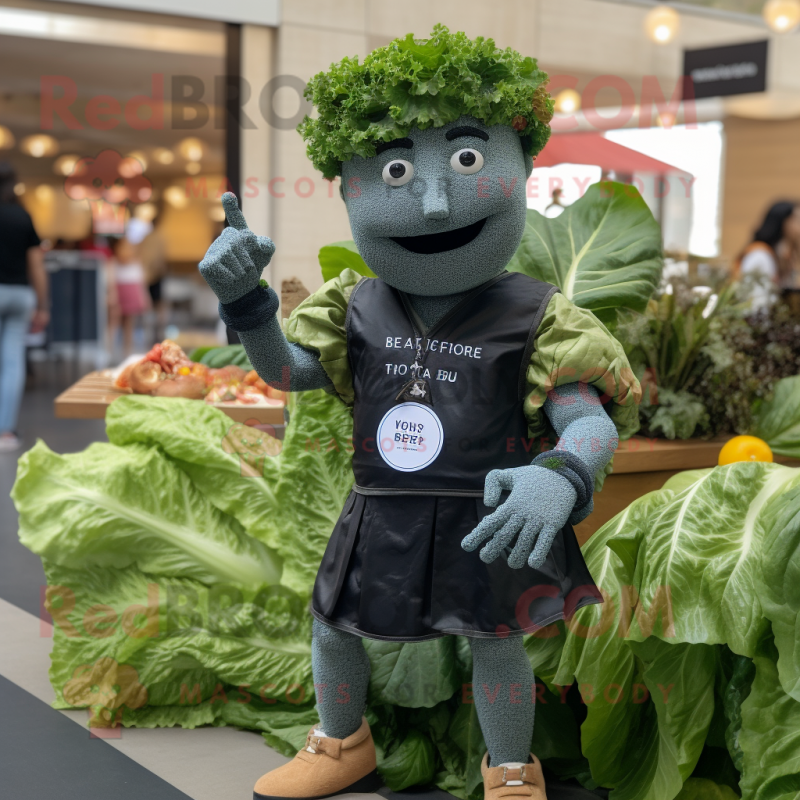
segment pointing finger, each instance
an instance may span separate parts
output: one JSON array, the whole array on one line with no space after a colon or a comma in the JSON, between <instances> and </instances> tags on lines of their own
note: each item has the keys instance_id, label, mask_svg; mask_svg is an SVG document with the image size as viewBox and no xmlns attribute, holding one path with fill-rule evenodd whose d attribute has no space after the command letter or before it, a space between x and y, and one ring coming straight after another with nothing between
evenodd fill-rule
<instances>
[{"instance_id":1,"label":"pointing finger","mask_svg":"<svg viewBox=\"0 0 800 800\"><path fill-rule=\"evenodd\" d=\"M245 231L249 230L245 219L239 207L236 196L230 192L226 192L221 199L228 224L232 227L238 230Z\"/></svg>"}]
</instances>

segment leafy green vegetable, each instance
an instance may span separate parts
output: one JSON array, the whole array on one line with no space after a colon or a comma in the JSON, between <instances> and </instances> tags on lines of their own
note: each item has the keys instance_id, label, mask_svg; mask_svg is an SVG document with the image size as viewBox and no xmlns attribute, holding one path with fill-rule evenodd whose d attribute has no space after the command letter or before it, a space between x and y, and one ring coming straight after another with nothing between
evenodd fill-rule
<instances>
[{"instance_id":1,"label":"leafy green vegetable","mask_svg":"<svg viewBox=\"0 0 800 800\"><path fill-rule=\"evenodd\" d=\"M708 341L701 349L703 365L687 385L687 391L701 398L709 416L708 426L702 433L714 436L721 434L758 434L758 422L762 405L771 399L780 380L800 375L800 327L787 304L779 303L759 314L749 317L747 307L737 303L715 315ZM792 446L791 437L775 443L777 447ZM787 409L798 406L795 400Z\"/></svg>"},{"instance_id":2,"label":"leafy green vegetable","mask_svg":"<svg viewBox=\"0 0 800 800\"><path fill-rule=\"evenodd\" d=\"M435 25L429 39L417 39L410 33L370 52L360 64L357 57L344 59L309 81L304 95L316 106L316 117L306 116L297 128L307 143L307 153L314 166L329 180L340 174L341 163L355 156L372 157L379 142L405 137L414 128L440 127L465 115L473 116L489 126L501 124L511 126L519 132L525 152L536 156L550 136L549 122L553 114L553 103L546 90L547 75L538 69L536 59L522 56L514 50L497 48L493 40L481 37L471 40L463 32L451 33L443 25Z\"/></svg>"},{"instance_id":3,"label":"leafy green vegetable","mask_svg":"<svg viewBox=\"0 0 800 800\"><path fill-rule=\"evenodd\" d=\"M633 618L630 637L642 641L648 634L681 642L701 642L709 644L727 644L737 654L751 656L768 623L763 617L758 582L767 516L765 506L777 494L784 493L800 485L800 472L776 464L742 462L711 470L693 484L664 502L646 534L642 529L634 581L642 606L648 608L670 599L672 624L647 630L652 621L643 617Z\"/></svg>"},{"instance_id":4,"label":"leafy green vegetable","mask_svg":"<svg viewBox=\"0 0 800 800\"><path fill-rule=\"evenodd\" d=\"M745 462L672 479L662 490L643 496L598 531L583 548L586 561L607 602L579 610L568 627L555 682L564 686L576 679L588 710L581 728L582 747L596 784L614 788L613 798L673 799L699 762L715 716L718 651L724 645L745 658L742 668L759 653L760 643L769 632L770 618L786 620L778 648L787 665L780 690L787 697L786 714L794 714L788 693L794 686L793 653L799 650L789 623L798 616L785 592L799 583L776 575L768 579L770 568L793 572L800 556L795 554L794 536L800 537L800 472L774 464ZM747 774L747 746L755 748L755 739L749 738L745 681L735 671L727 692L732 733L737 730L735 704L741 704L742 722L737 736ZM768 605L764 580L776 585Z\"/></svg>"},{"instance_id":5,"label":"leafy green vegetable","mask_svg":"<svg viewBox=\"0 0 800 800\"><path fill-rule=\"evenodd\" d=\"M314 702L310 662L310 625L301 599L284 587L263 584L252 588L236 583L205 585L199 581L147 574L136 568L75 569L45 560L48 583L48 607L54 620L55 635L50 676L59 708L98 704L107 708L115 703L91 687L124 682L114 676L120 665L135 670L136 679L147 691L147 707L122 705L124 724L150 727L175 723L187 727L214 723L227 705L248 704L254 723L268 711L271 703L291 707L296 699ZM236 688L245 685L251 688L250 698ZM113 550L113 540L103 544ZM84 664L93 670L87 675ZM75 687L83 682L81 693Z\"/></svg>"},{"instance_id":6,"label":"leafy green vegetable","mask_svg":"<svg viewBox=\"0 0 800 800\"><path fill-rule=\"evenodd\" d=\"M697 778L691 778L684 785L680 793L677 795L675 800L738 800L739 796L730 787L723 785L719 785L709 780Z\"/></svg>"},{"instance_id":7,"label":"leafy green vegetable","mask_svg":"<svg viewBox=\"0 0 800 800\"><path fill-rule=\"evenodd\" d=\"M401 643L373 640L365 640L372 667L371 684L371 697L374 701L410 707L431 707L451 697L459 687L459 678L455 653L455 636L407 645Z\"/></svg>"},{"instance_id":8,"label":"leafy green vegetable","mask_svg":"<svg viewBox=\"0 0 800 800\"><path fill-rule=\"evenodd\" d=\"M800 459L800 375L784 378L776 383L773 398L762 405L757 420L755 435L765 440L774 453Z\"/></svg>"},{"instance_id":9,"label":"leafy green vegetable","mask_svg":"<svg viewBox=\"0 0 800 800\"><path fill-rule=\"evenodd\" d=\"M742 768L743 756L739 743L742 724L742 705L751 691L752 684L755 674L755 669L752 659L742 656L733 655L733 671L725 692L723 703L724 712L729 724L725 731L725 743L736 768L741 772Z\"/></svg>"},{"instance_id":10,"label":"leafy green vegetable","mask_svg":"<svg viewBox=\"0 0 800 800\"><path fill-rule=\"evenodd\" d=\"M282 544L279 550L286 560L284 584L300 590L302 586L312 587L325 548L352 485L352 416L338 399L322 390L303 393L297 396L293 414L293 423L287 427L281 459L279 480L275 490L278 506L277 523L281 531Z\"/></svg>"},{"instance_id":11,"label":"leafy green vegetable","mask_svg":"<svg viewBox=\"0 0 800 800\"><path fill-rule=\"evenodd\" d=\"M800 492L778 494L763 514L765 531L761 567L757 588L765 616L770 620L778 653L777 667L783 690L800 702L800 585ZM800 470L789 470L795 474L800 475Z\"/></svg>"},{"instance_id":12,"label":"leafy green vegetable","mask_svg":"<svg viewBox=\"0 0 800 800\"><path fill-rule=\"evenodd\" d=\"M212 368L220 368L225 366L234 365L249 371L253 368L245 351L243 345L233 345L209 348L200 357L198 361Z\"/></svg>"},{"instance_id":13,"label":"leafy green vegetable","mask_svg":"<svg viewBox=\"0 0 800 800\"><path fill-rule=\"evenodd\" d=\"M584 195L556 218L550 219L533 210L529 210L522 241L508 268L554 284L576 305L591 310L604 322L613 322L619 308L643 312L660 279L662 267L661 236L660 228L646 204L634 187L620 183L602 182L590 186Z\"/></svg>"},{"instance_id":14,"label":"leafy green vegetable","mask_svg":"<svg viewBox=\"0 0 800 800\"><path fill-rule=\"evenodd\" d=\"M411 730L395 752L381 761L381 774L388 787L394 791L401 791L411 786L430 784L434 777L434 747L429 737L419 731Z\"/></svg>"},{"instance_id":15,"label":"leafy green vegetable","mask_svg":"<svg viewBox=\"0 0 800 800\"><path fill-rule=\"evenodd\" d=\"M322 390L302 394L296 399L293 424L289 426L279 455L275 456L275 442L267 433L231 420L215 408L189 400L127 396L119 398L108 408L107 431L110 442L121 446L137 442L160 448L190 477L191 481L212 504L237 520L254 537L266 543L283 557L282 584L300 593L310 594L319 563L353 479L350 467L352 420L344 406Z\"/></svg>"},{"instance_id":16,"label":"leafy green vegetable","mask_svg":"<svg viewBox=\"0 0 800 800\"><path fill-rule=\"evenodd\" d=\"M742 705L742 728L739 741L743 756L743 770L740 785L744 797L760 800L795 800L800 792L800 703L785 692L781 685L776 664L777 651L771 641L766 640L761 651L754 659L756 670L751 692Z\"/></svg>"},{"instance_id":17,"label":"leafy green vegetable","mask_svg":"<svg viewBox=\"0 0 800 800\"><path fill-rule=\"evenodd\" d=\"M189 355L190 360L196 362L200 362L203 356L207 353L215 348L215 346L202 346L194 349Z\"/></svg>"},{"instance_id":18,"label":"leafy green vegetable","mask_svg":"<svg viewBox=\"0 0 800 800\"><path fill-rule=\"evenodd\" d=\"M712 336L712 327L718 315L729 310L734 298L732 289L728 288L716 294L701 296L676 288L670 283L669 290L649 302L643 314L627 308L618 310L614 334L622 342L634 373L642 385L643 393L640 415L645 435L687 439L708 427L709 417L704 400L687 389L700 372L708 368L709 360L705 354Z\"/></svg>"},{"instance_id":19,"label":"leafy green vegetable","mask_svg":"<svg viewBox=\"0 0 800 800\"><path fill-rule=\"evenodd\" d=\"M344 241L321 247L318 257L324 282L326 282L338 276L344 269L349 268L362 275L370 277L375 277L358 252L353 241Z\"/></svg>"},{"instance_id":20,"label":"leafy green vegetable","mask_svg":"<svg viewBox=\"0 0 800 800\"><path fill-rule=\"evenodd\" d=\"M209 583L233 581L249 586L279 582L281 565L273 550L248 535L237 521L221 513L177 466L156 449L139 446L120 448L98 442L80 453L61 456L52 452L41 441L21 457L12 496L20 514L20 541L48 561L71 567L96 568L136 566L149 574L191 578Z\"/></svg>"},{"instance_id":21,"label":"leafy green vegetable","mask_svg":"<svg viewBox=\"0 0 800 800\"><path fill-rule=\"evenodd\" d=\"M42 556L48 580L48 606L55 622L51 677L58 707L90 706L101 725L120 714L123 725L234 725L260 731L268 744L288 756L297 751L316 718L307 601L324 547L350 485L351 418L339 401L321 391L299 396L283 442L258 429L233 423L217 409L195 401L125 396L112 403L107 419L110 444L95 444L82 453L59 457L40 443L22 458L13 497L19 509L22 542ZM588 788L610 787L612 800L672 800L676 797L730 798L726 785L737 786L739 764L744 800L789 800L800 788L800 471L775 464L746 462L680 474L634 503L594 534L582 551L605 600L525 640L526 651L540 682L532 750L561 778L575 777ZM367 716L374 730L380 771L394 789L432 783L464 800L479 800L484 739L465 685L471 681L471 654L465 637L449 637L420 644L368 641L372 675Z\"/></svg>"}]
</instances>

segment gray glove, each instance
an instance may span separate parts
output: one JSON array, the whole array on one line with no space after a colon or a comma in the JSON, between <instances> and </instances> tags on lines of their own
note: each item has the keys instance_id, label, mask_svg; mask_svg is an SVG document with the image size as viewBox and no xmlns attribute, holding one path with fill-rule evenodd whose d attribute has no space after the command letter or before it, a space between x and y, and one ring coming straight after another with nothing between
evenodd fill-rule
<instances>
[{"instance_id":1,"label":"gray glove","mask_svg":"<svg viewBox=\"0 0 800 800\"><path fill-rule=\"evenodd\" d=\"M261 273L270 261L275 249L273 242L267 237L257 236L250 231L233 193L224 193L222 203L230 226L214 241L199 265L200 272L220 301L220 317L237 332L251 362L260 377L275 387L287 391L302 391L330 386L330 381L316 354L286 340L276 315L279 303L272 288L261 288Z\"/></svg>"},{"instance_id":2,"label":"gray glove","mask_svg":"<svg viewBox=\"0 0 800 800\"><path fill-rule=\"evenodd\" d=\"M462 548L470 552L489 539L480 552L481 559L488 564L505 553L509 567L520 568L527 564L534 569L542 566L558 531L568 522L576 524L587 516L593 508L591 493L594 475L607 464L618 444L616 428L600 404L599 394L595 387L573 383L553 391L545 404L545 411L560 438L560 447L556 454L561 453L570 470L557 465L548 468L548 462L561 460L539 456L544 466L534 465L490 472L485 479L484 504L490 507L497 507L503 488L511 493L496 511L483 519L461 543ZM575 509L578 492L574 486L579 486L583 495L579 507ZM512 550L510 545L516 535L518 540ZM574 462L577 458L581 463L580 469Z\"/></svg>"},{"instance_id":3,"label":"gray glove","mask_svg":"<svg viewBox=\"0 0 800 800\"><path fill-rule=\"evenodd\" d=\"M508 557L508 566L521 569L526 563L534 569L543 565L556 534L567 522L577 499L577 492L566 478L550 469L538 466L527 466L518 468L492 471L485 478L484 504L494 508L499 503L503 489L511 491L509 495L496 511L484 518L468 536L463 539L461 545L468 552L475 550L485 539L491 539L480 552L480 559L489 564L504 552L512 540L519 533L516 544Z\"/></svg>"},{"instance_id":4,"label":"gray glove","mask_svg":"<svg viewBox=\"0 0 800 800\"><path fill-rule=\"evenodd\" d=\"M222 202L229 225L211 245L199 266L200 272L221 303L226 304L232 303L252 291L259 286L262 272L269 263L275 251L275 245L269 237L255 235L248 227L234 194L226 192L222 197Z\"/></svg>"}]
</instances>

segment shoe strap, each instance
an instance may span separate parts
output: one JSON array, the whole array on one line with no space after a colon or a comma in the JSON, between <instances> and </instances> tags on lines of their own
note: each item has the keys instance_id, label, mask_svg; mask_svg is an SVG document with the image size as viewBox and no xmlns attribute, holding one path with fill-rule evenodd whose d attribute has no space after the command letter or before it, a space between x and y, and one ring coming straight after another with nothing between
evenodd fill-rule
<instances>
[{"instance_id":1,"label":"shoe strap","mask_svg":"<svg viewBox=\"0 0 800 800\"><path fill-rule=\"evenodd\" d=\"M316 754L324 754L336 759L340 758L342 746L342 740L329 737L321 737L314 735L312 730L307 737L304 749L308 752Z\"/></svg>"},{"instance_id":2,"label":"shoe strap","mask_svg":"<svg viewBox=\"0 0 800 800\"><path fill-rule=\"evenodd\" d=\"M526 769L529 765L524 765L518 768L508 767L491 767L487 769L487 773L485 777L485 782L487 790L492 790L507 786L510 782L515 781L522 782L523 786L511 786L510 789L522 790L518 792L512 792L509 794L529 794L529 790L524 789L525 784L535 786L536 784L532 771Z\"/></svg>"}]
</instances>

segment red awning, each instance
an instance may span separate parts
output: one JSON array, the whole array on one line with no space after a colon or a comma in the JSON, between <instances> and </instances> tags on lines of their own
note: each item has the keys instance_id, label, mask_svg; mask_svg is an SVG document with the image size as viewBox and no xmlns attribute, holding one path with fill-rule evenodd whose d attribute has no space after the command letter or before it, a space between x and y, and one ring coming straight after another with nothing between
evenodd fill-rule
<instances>
[{"instance_id":1,"label":"red awning","mask_svg":"<svg viewBox=\"0 0 800 800\"><path fill-rule=\"evenodd\" d=\"M534 167L549 167L564 163L586 164L598 166L605 170L624 174L635 173L654 173L660 175L685 171L650 157L612 141L595 132L582 132L578 133L552 135L546 146L534 161Z\"/></svg>"}]
</instances>

